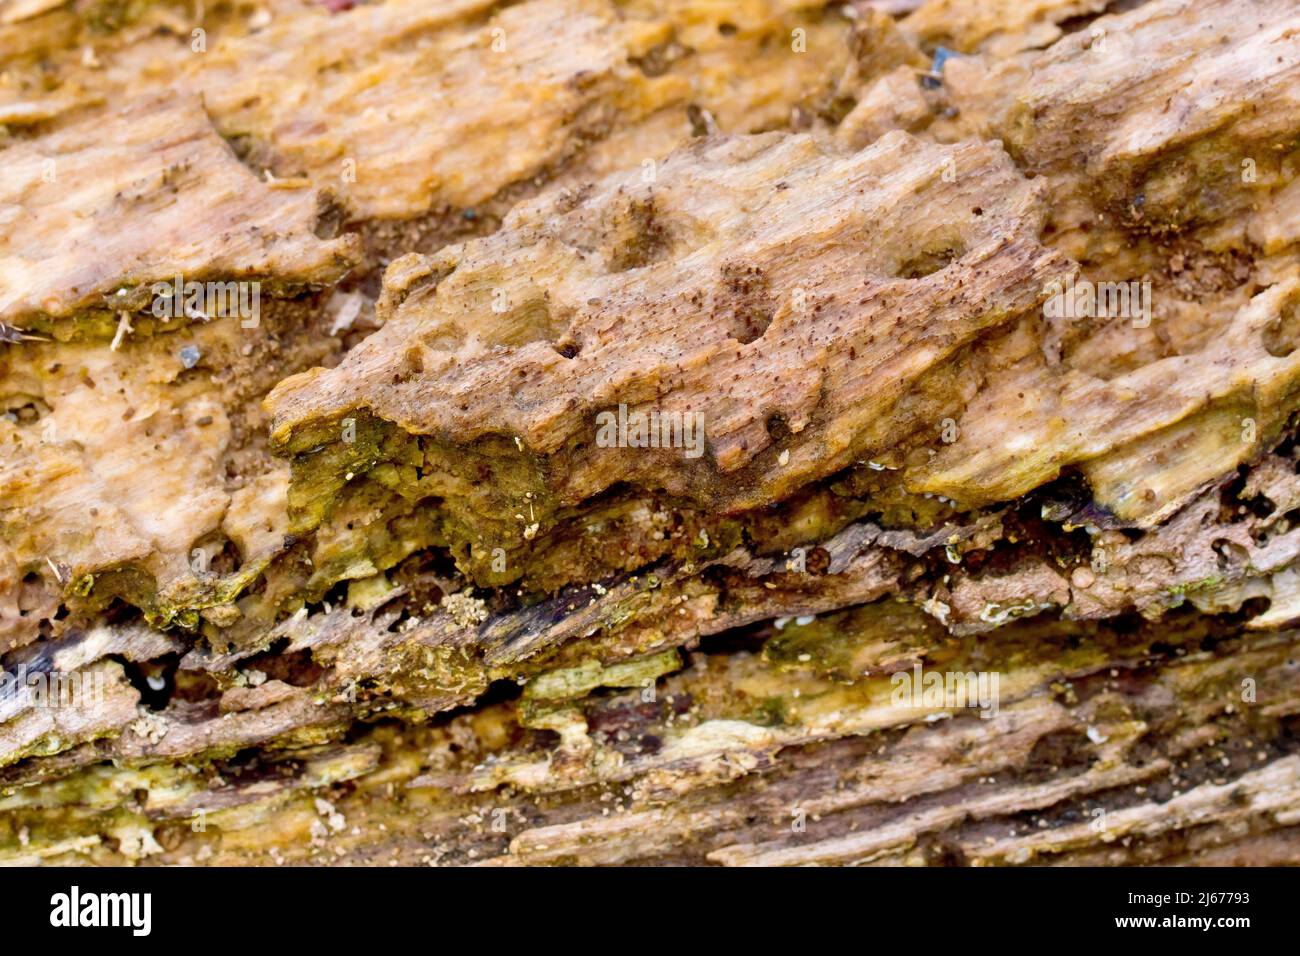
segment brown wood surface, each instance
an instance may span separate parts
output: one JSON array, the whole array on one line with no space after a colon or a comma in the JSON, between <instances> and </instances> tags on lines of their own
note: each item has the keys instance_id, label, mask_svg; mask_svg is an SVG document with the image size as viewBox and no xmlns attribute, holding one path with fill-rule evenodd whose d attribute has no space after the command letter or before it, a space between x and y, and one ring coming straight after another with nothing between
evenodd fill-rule
<instances>
[{"instance_id":1,"label":"brown wood surface","mask_svg":"<svg viewBox=\"0 0 1300 956\"><path fill-rule=\"evenodd\" d=\"M917 865L1300 863L1300 483L1297 479L1300 5L1293 0L879 2L574 0L229 4L0 1L0 665L0 861L17 863ZM154 313L152 284L175 278L259 285L259 319ZM702 428L657 447L600 438L606 416L651 414ZM1122 289L1124 308L1061 315L1057 291Z\"/></svg>"}]
</instances>

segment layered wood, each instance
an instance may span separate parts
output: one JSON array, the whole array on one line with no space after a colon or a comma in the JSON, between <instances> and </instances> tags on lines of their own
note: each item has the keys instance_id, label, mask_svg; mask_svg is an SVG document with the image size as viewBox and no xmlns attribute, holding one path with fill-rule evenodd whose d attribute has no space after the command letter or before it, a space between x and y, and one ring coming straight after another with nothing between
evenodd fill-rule
<instances>
[{"instance_id":1,"label":"layered wood","mask_svg":"<svg viewBox=\"0 0 1300 956\"><path fill-rule=\"evenodd\" d=\"M736 12L629 8L605 3L443 6L399 2L333 13L317 4L273 4L255 18L217 7L204 50L190 44L183 14L162 4L109 23L79 8L18 13L9 37L21 95L75 104L46 116L7 152L20 175L9 180L11 230L4 282L6 342L29 343L33 334L95 340L105 347L60 359L34 345L14 350L10 413L19 416L2 499L13 536L5 561L13 642L34 639L40 617L27 611L61 596L73 606L125 600L158 623L198 625L200 611L227 626L249 612L244 628L261 638L283 605L327 588L338 576L297 574L304 561L330 562L317 551L285 558L260 616L231 603L287 545L279 464L263 455L257 400L278 376L333 355L339 342L301 348L280 338L314 309L311 334L345 337L371 320L371 301L355 290L322 304L304 293L337 280L359 262L356 234L334 235L350 217L388 237L378 244L398 250L426 240L420 217L455 205L455 228L490 228L491 217L460 209L510 188L530 188L580 153L599 166L599 148L656 157L700 127L781 125L796 104L826 96L848 56L847 21L793 4L764 3ZM252 282L262 295L263 316L240 317L238 331L193 330L206 314L156 317L154 282ZM104 374L122 382L92 425L91 453L83 453L85 419L51 436ZM114 483L131 477L107 463L164 459L160 474L178 476L125 491ZM194 336L118 360L122 344L181 328ZM191 400L197 391L222 392L226 416L241 419L232 441L210 409ZM95 39L103 60L59 47L59 33L79 11L72 37ZM726 81L737 61L759 57L773 64L740 84ZM803 34L800 56L782 55L795 28ZM218 389L198 387L193 379L219 369ZM64 374L70 384L39 384L47 368ZM46 77L38 85L17 68L28 61ZM513 165L492 159L508 142ZM265 364L266 353L282 348L286 359ZM256 375L225 371L257 362ZM427 96L430 85L446 91L436 104Z\"/></svg>"},{"instance_id":2,"label":"layered wood","mask_svg":"<svg viewBox=\"0 0 1300 956\"><path fill-rule=\"evenodd\" d=\"M585 522L582 505L614 486L669 496L724 516L756 508L869 458L897 468L910 450L936 442L943 421L977 385L977 373L957 363L1037 306L1043 286L1067 267L1033 238L1042 216L1040 196L997 148L977 143L945 150L896 133L855 154L826 153L811 137L770 136L705 143L669 157L649 183L638 172L612 177L576 194L562 191L519 206L494 236L392 265L379 309L385 327L348 354L341 366L285 380L268 398L274 441L296 456L291 505L295 531L311 531L331 515L331 496L368 495L373 482L406 499L435 498L477 550L515 552L548 539L559 520ZM655 422L630 438L625 419ZM361 418L377 438L356 440L356 421ZM393 440L393 427L426 443Z\"/></svg>"},{"instance_id":3,"label":"layered wood","mask_svg":"<svg viewBox=\"0 0 1300 956\"><path fill-rule=\"evenodd\" d=\"M282 0L259 6L0 4L5 235L0 252L0 664L34 680L0 688L0 858L10 862L919 864L1274 863L1300 859L1295 625L1300 622L1295 325L1296 4L1150 1L1105 17L1100 3L650 3L592 0L325 5ZM155 281L256 282L259 318L153 314ZM985 698L898 697L927 673Z\"/></svg>"},{"instance_id":4,"label":"layered wood","mask_svg":"<svg viewBox=\"0 0 1300 956\"><path fill-rule=\"evenodd\" d=\"M266 454L261 396L280 376L335 356L341 345L318 301L265 307L255 328L246 328L238 317L192 322L166 334L127 338L116 350L107 343L24 342L0 353L3 455L0 465L0 648L7 649L85 625L116 599L146 612L157 624L198 623L201 609L226 603L284 548L287 469Z\"/></svg>"},{"instance_id":5,"label":"layered wood","mask_svg":"<svg viewBox=\"0 0 1300 956\"><path fill-rule=\"evenodd\" d=\"M816 622L837 635L831 657L824 636L789 621L746 636L733 650L693 655L684 671L661 676L683 662L646 660L642 666L558 672L529 684L520 702L492 705L427 726L375 727L344 742L329 735L302 735L295 750L222 760L200 769L183 760L130 767L130 749L177 754L194 731L160 723L146 710L114 750L127 767L86 767L46 757L43 786L12 787L5 798L9 862L136 861L151 863L612 864L617 863L1007 865L1034 863L1274 863L1294 860L1300 780L1296 752L1295 634L1244 637L1230 628L1185 621L1150 632L1090 630L1086 642L1068 625L1014 625L990 641L952 643L887 610ZM907 634L935 668L999 673L999 697L985 708L900 699L894 674L910 672L877 645L880 633ZM228 725L272 724L293 697L291 686L269 679L224 712ZM855 678L845 683L835 668L851 659Z\"/></svg>"},{"instance_id":6,"label":"layered wood","mask_svg":"<svg viewBox=\"0 0 1300 956\"><path fill-rule=\"evenodd\" d=\"M1289 329L1295 307L1294 262L1275 254L1291 245L1291 218L1275 211L1287 201L1298 120L1292 95L1300 73L1295 4L1236 4L1210 11L1157 1L1121 17L1103 17L1043 52L992 64L981 58L945 62L945 90L958 112L957 129L1000 136L1025 172L1052 183L1052 245L1084 262L1080 280L1121 286L1147 302L1118 316L1112 289L1109 308L1075 316L1060 345L1060 361L1031 353L991 380L968 414L970 426L915 487L973 504L1014 497L1076 464L1087 477L1098 501L1122 519L1147 527L1177 511L1199 487L1256 455L1285 424L1294 405L1295 371Z\"/></svg>"},{"instance_id":7,"label":"layered wood","mask_svg":"<svg viewBox=\"0 0 1300 956\"><path fill-rule=\"evenodd\" d=\"M378 260L498 221L510 197L575 166L584 174L660 157L697 131L720 129L748 131L786 126L797 109L810 117L828 106L850 57L846 18L812 0L761 0L739 6L634 0L530 0L524 3L466 0L432 5L416 0L332 6L303 0L279 0L252 11L159 4L136 10L101 41L103 60L90 42L61 52L52 36L12 40L16 64L32 62L8 111L16 126L66 121L101 104L182 91L201 97L214 125L254 167L288 183L302 180L337 197L336 215L360 224Z\"/></svg>"},{"instance_id":8,"label":"layered wood","mask_svg":"<svg viewBox=\"0 0 1300 956\"><path fill-rule=\"evenodd\" d=\"M317 238L321 198L309 190L279 190L261 181L239 161L212 128L199 101L182 97L137 103L110 116L72 124L38 140L14 145L5 151L7 173L0 199L6 223L0 257L0 323L11 329L66 332L59 320L74 319L114 330L122 313L144 313L153 326L165 322L153 314L155 282L230 280L266 283L266 298L335 283L351 266L356 240ZM188 320L179 300L171 318Z\"/></svg>"}]
</instances>

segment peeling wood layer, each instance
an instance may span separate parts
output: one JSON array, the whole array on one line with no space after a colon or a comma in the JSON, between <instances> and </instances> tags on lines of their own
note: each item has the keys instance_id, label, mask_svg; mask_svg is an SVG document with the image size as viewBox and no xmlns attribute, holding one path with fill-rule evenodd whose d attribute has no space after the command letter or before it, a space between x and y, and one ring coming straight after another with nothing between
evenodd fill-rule
<instances>
[{"instance_id":1,"label":"peeling wood layer","mask_svg":"<svg viewBox=\"0 0 1300 956\"><path fill-rule=\"evenodd\" d=\"M958 865L1295 863L1299 858L1300 453L1297 449L1297 15L1289 0L1010 3L566 0L259 4L0 2L0 217L0 863ZM155 313L155 283L176 279L258 286L258 317Z\"/></svg>"}]
</instances>

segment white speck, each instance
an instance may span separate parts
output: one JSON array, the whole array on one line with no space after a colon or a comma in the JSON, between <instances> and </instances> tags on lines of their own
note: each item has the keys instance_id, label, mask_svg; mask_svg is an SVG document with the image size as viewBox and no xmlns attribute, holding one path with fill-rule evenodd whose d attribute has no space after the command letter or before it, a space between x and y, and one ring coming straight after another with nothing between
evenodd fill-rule
<instances>
[{"instance_id":1,"label":"white speck","mask_svg":"<svg viewBox=\"0 0 1300 956\"><path fill-rule=\"evenodd\" d=\"M61 585L66 583L60 568L48 557L46 557L47 563L54 573L56 578Z\"/></svg>"},{"instance_id":2,"label":"white speck","mask_svg":"<svg viewBox=\"0 0 1300 956\"><path fill-rule=\"evenodd\" d=\"M129 314L123 310L119 314L119 322L113 339L110 346L110 350L114 351L118 350L127 333L134 331L129 321Z\"/></svg>"},{"instance_id":3,"label":"white speck","mask_svg":"<svg viewBox=\"0 0 1300 956\"><path fill-rule=\"evenodd\" d=\"M331 323L330 334L335 335L350 329L361 311L364 300L363 296L360 292L342 293L335 293L330 303L334 308L334 316Z\"/></svg>"}]
</instances>

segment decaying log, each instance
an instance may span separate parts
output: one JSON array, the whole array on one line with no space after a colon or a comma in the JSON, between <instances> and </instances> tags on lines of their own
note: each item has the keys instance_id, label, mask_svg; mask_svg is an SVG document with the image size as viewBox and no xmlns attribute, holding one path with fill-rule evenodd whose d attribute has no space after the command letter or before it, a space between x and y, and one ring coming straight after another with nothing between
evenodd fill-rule
<instances>
[{"instance_id":1,"label":"decaying log","mask_svg":"<svg viewBox=\"0 0 1300 956\"><path fill-rule=\"evenodd\" d=\"M0 1L0 151L9 174L0 191L0 862L840 865L1198 864L1300 862L1300 580L1296 224L1300 7L1289 0L878 2L568 0L220 4ZM257 315L157 310L161 283L257 289Z\"/></svg>"},{"instance_id":2,"label":"decaying log","mask_svg":"<svg viewBox=\"0 0 1300 956\"><path fill-rule=\"evenodd\" d=\"M378 725L345 743L303 740L292 749L194 764L156 760L133 770L47 762L42 785L15 786L4 802L8 818L26 841L14 858L240 862L568 863L707 862L728 864L869 863L1186 862L1221 858L1237 844L1240 862L1289 860L1300 811L1296 756L1296 636L1291 632L1246 636L1203 619L1126 631L1023 622L990 639L952 643L896 611L873 604L841 617L749 633L740 647L693 653L685 670L652 683L651 675L678 662L643 661L640 673L608 671L536 683L537 692L516 704L489 705L423 726ZM936 667L990 667L1003 675L995 710L897 706L889 675L841 681L821 654L827 632L868 671L883 660L875 636L906 628ZM1254 705L1240 700L1245 678L1257 688ZM592 693L602 682L640 687Z\"/></svg>"},{"instance_id":3,"label":"decaying log","mask_svg":"<svg viewBox=\"0 0 1300 956\"><path fill-rule=\"evenodd\" d=\"M259 181L216 134L198 100L172 98L132 104L106 121L98 117L73 123L41 139L15 145L6 151L7 173L0 201L11 214L4 239L4 300L0 304L0 322L25 330L62 332L57 320L76 319L89 326L97 319L113 331L121 313L144 312L154 325L163 320L141 305L153 305L152 284L182 275L189 281L244 279L266 285L267 297L334 283L348 270L356 238L325 240L316 238L318 198L305 190L280 190ZM165 319L190 319L182 313Z\"/></svg>"},{"instance_id":4,"label":"decaying log","mask_svg":"<svg viewBox=\"0 0 1300 956\"><path fill-rule=\"evenodd\" d=\"M995 343L1066 267L1035 241L1040 198L998 149L975 144L946 151L895 133L848 157L823 154L809 137L770 136L710 143L669 157L651 184L623 175L594 184L584 195L553 194L515 209L495 236L390 267L378 309L386 324L334 369L287 379L269 397L273 440L297 456L290 505L294 531L316 530L343 486L376 481L404 499L439 498L447 517L480 552L541 550L556 528L557 511L572 525L589 521L584 503L614 486L658 492L723 515L752 510L870 458L891 467L936 438L940 423L976 385L974 367L987 360L975 340ZM623 424L628 417L649 423L639 438ZM343 427L364 415L362 440ZM392 435L389 422L421 442Z\"/></svg>"}]
</instances>

